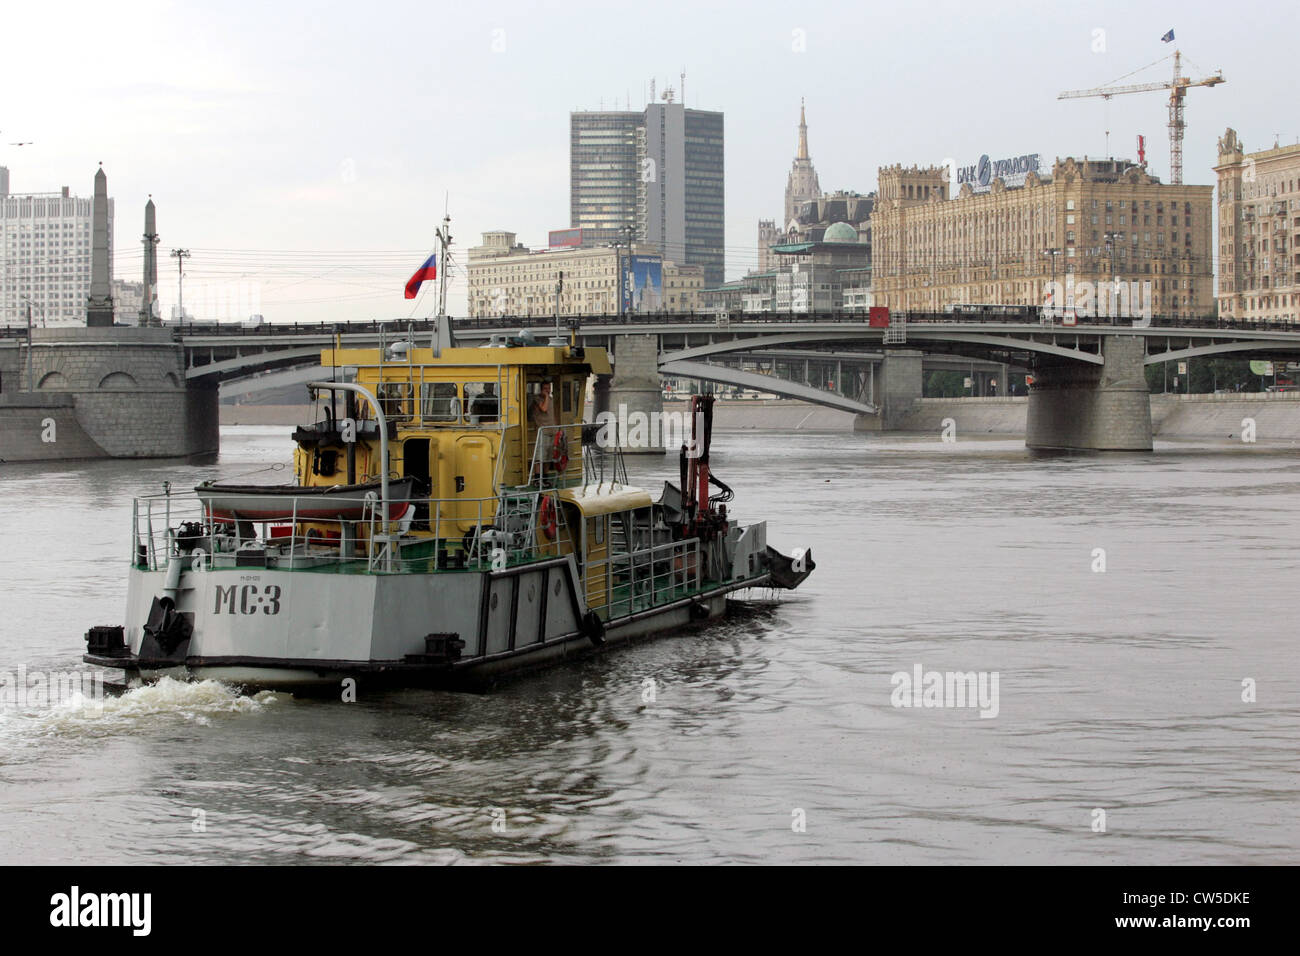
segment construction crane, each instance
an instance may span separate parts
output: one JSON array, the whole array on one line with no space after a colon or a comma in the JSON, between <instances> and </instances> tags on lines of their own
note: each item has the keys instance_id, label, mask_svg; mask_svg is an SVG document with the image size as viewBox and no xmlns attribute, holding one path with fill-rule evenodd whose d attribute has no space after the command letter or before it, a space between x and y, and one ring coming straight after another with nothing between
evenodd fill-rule
<instances>
[{"instance_id":1,"label":"construction crane","mask_svg":"<svg viewBox=\"0 0 1300 956\"><path fill-rule=\"evenodd\" d=\"M1173 54L1173 77L1171 81L1119 86L1112 85L1091 89L1060 92L1058 99L1093 97L1109 98L1116 95L1163 90L1169 90L1169 130L1171 183L1177 185L1182 184L1182 148L1185 128L1184 113L1184 101L1187 90L1193 87L1210 87L1226 82L1221 70L1210 76L1195 80L1181 76L1181 52L1176 50Z\"/></svg>"}]
</instances>

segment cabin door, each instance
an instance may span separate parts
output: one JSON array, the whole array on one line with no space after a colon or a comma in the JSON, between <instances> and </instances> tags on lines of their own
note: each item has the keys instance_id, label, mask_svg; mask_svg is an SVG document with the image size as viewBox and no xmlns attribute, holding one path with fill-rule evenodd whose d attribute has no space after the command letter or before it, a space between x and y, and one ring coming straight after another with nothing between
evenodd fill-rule
<instances>
[{"instance_id":1,"label":"cabin door","mask_svg":"<svg viewBox=\"0 0 1300 956\"><path fill-rule=\"evenodd\" d=\"M426 438L405 440L403 447L403 466L404 476L417 479L412 496L422 499L427 499L431 496L430 441ZM428 501L416 502L416 511L412 527L427 529L430 516Z\"/></svg>"}]
</instances>

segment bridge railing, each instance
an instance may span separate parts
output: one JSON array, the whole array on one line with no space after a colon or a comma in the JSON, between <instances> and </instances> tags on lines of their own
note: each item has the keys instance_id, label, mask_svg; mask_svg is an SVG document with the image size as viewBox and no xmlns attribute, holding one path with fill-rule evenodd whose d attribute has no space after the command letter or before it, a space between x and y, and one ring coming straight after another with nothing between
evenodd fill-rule
<instances>
[{"instance_id":1,"label":"bridge railing","mask_svg":"<svg viewBox=\"0 0 1300 956\"><path fill-rule=\"evenodd\" d=\"M213 336L232 339L255 338L288 338L298 335L420 334L432 333L436 320L382 320L374 319L311 323L270 323L249 327L234 323L198 322L169 327L178 342L190 337ZM899 311L892 314L911 324L966 323L1044 325L1042 309L1035 306L975 306L951 311ZM560 317L566 324L571 320L602 328L675 325L719 328L717 311L624 314L588 314ZM776 325L831 322L864 325L868 314L854 309L811 312L729 312L727 324ZM1300 332L1300 323L1281 320L1232 320L1214 317L1153 316L1149 327L1279 332ZM522 328L553 328L555 316L503 316L452 318L453 331L497 331ZM1093 317L1079 319L1077 325L1063 328L1078 329L1101 327L1131 328L1132 318ZM26 326L0 327L0 340L27 338ZM1063 327L1059 317L1055 317L1050 328Z\"/></svg>"}]
</instances>

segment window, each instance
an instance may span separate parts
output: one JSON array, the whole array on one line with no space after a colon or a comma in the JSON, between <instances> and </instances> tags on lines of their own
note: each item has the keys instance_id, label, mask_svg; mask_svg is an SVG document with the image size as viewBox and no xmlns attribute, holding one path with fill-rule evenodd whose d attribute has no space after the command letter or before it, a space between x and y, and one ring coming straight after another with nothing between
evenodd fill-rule
<instances>
[{"instance_id":1,"label":"window","mask_svg":"<svg viewBox=\"0 0 1300 956\"><path fill-rule=\"evenodd\" d=\"M456 422L461 412L456 383L436 382L421 385L421 417L426 420L437 422Z\"/></svg>"}]
</instances>

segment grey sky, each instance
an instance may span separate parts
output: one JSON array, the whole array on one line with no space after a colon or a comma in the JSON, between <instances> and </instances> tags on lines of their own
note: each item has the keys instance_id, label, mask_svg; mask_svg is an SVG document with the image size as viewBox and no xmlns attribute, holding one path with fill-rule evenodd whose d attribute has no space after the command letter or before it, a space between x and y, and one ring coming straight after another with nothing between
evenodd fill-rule
<instances>
[{"instance_id":1,"label":"grey sky","mask_svg":"<svg viewBox=\"0 0 1300 956\"><path fill-rule=\"evenodd\" d=\"M568 226L568 111L642 103L649 78L677 86L685 68L687 105L726 112L727 275L739 275L756 263L755 221L778 215L795 142L800 96L807 99L811 151L823 189L873 190L879 165L1021 155L1102 155L1108 125L1112 155L1133 157L1137 132L1146 134L1151 169L1168 180L1167 101L1161 93L1057 102L1058 91L1104 84L1173 52L1159 37L1173 27L1193 77L1222 68L1228 83L1188 93L1185 181L1212 184L1216 138L1231 124L1251 150L1298 140L1293 65L1282 48L1267 54L1269 37L1292 37L1300 17L1292 6L1255 4L1067 2L1054 3L746 3L275 4L227 3L23 4L6 8L0 76L0 164L10 167L13 192L71 189L88 196L96 163L103 160L118 213L116 277L138 280L143 203L150 192L158 203L163 275L175 272L165 251L180 244L193 250L186 283L254 284L268 319L379 318L429 314L432 295L413 306L402 298L403 283L426 255L447 195L460 257L485 229L511 229L531 247L545 244L546 230ZM1126 82L1166 80L1172 67L1165 61ZM463 280L452 287L451 309L463 312Z\"/></svg>"}]
</instances>

